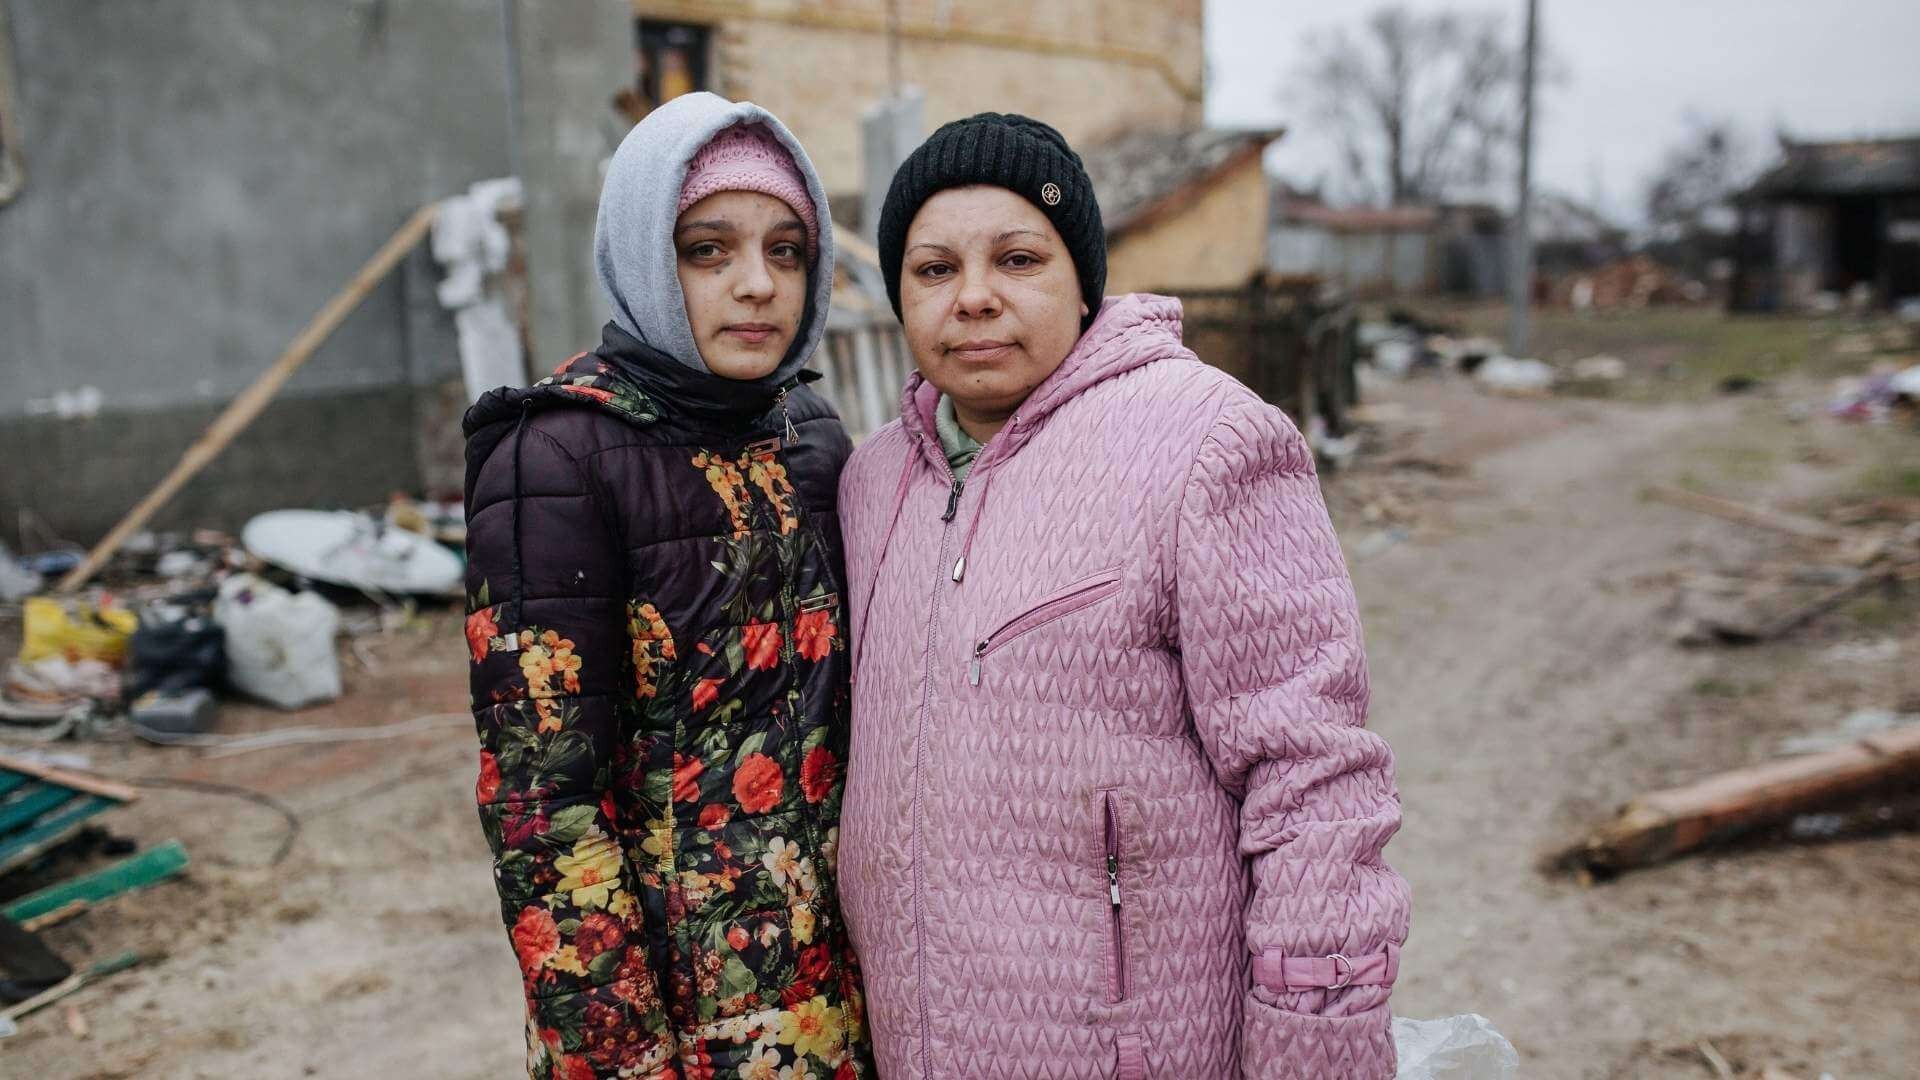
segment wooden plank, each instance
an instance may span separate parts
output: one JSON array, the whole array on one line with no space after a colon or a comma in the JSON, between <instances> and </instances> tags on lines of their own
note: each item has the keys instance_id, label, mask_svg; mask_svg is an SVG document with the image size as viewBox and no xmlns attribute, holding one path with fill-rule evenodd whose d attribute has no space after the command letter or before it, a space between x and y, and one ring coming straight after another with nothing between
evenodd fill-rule
<instances>
[{"instance_id":1,"label":"wooden plank","mask_svg":"<svg viewBox=\"0 0 1920 1080\"><path fill-rule=\"evenodd\" d=\"M6 917L22 923L78 902L92 904L152 885L182 872L189 863L188 855L179 840L170 841L89 874L64 881L19 898L0 910Z\"/></svg>"},{"instance_id":2,"label":"wooden plank","mask_svg":"<svg viewBox=\"0 0 1920 1080\"><path fill-rule=\"evenodd\" d=\"M1756 507L1713 496L1672 487L1657 485L1647 489L1648 497L1662 502L1740 523L1768 529L1805 539L1824 540L1839 540L1851 535L1846 530L1814 518Z\"/></svg>"},{"instance_id":3,"label":"wooden plank","mask_svg":"<svg viewBox=\"0 0 1920 1080\"><path fill-rule=\"evenodd\" d=\"M1660 861L1761 826L1778 823L1920 774L1920 724L1877 734L1833 751L1776 761L1718 774L1681 787L1650 793L1627 804L1615 818L1562 858L1589 871L1612 872Z\"/></svg>"},{"instance_id":4,"label":"wooden plank","mask_svg":"<svg viewBox=\"0 0 1920 1080\"><path fill-rule=\"evenodd\" d=\"M40 764L0 753L0 770L5 770L120 802L132 802L138 797L133 787L85 774Z\"/></svg>"},{"instance_id":5,"label":"wooden plank","mask_svg":"<svg viewBox=\"0 0 1920 1080\"><path fill-rule=\"evenodd\" d=\"M9 771L0 771L0 797L4 797L29 781L30 777L25 773Z\"/></svg>"},{"instance_id":6,"label":"wooden plank","mask_svg":"<svg viewBox=\"0 0 1920 1080\"><path fill-rule=\"evenodd\" d=\"M91 578L121 545L140 529L262 412L279 390L314 353L319 346L426 235L438 211L438 204L428 204L415 212L316 315L274 363L232 401L182 457L169 474L98 543L83 562L63 577L56 588L64 593L74 590Z\"/></svg>"},{"instance_id":7,"label":"wooden plank","mask_svg":"<svg viewBox=\"0 0 1920 1080\"><path fill-rule=\"evenodd\" d=\"M71 804L60 813L44 818L31 829L11 836L0 842L0 874L8 871L62 842L87 819L116 805L113 801L92 796L86 796L76 804Z\"/></svg>"}]
</instances>

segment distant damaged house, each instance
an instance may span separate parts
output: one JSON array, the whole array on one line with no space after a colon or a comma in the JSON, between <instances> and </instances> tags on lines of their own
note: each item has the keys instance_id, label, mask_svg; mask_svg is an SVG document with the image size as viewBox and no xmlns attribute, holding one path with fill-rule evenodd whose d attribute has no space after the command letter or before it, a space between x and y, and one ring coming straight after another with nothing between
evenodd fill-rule
<instances>
[{"instance_id":1,"label":"distant damaged house","mask_svg":"<svg viewBox=\"0 0 1920 1080\"><path fill-rule=\"evenodd\" d=\"M1282 134L1278 131L1188 129L1175 131L1128 133L1085 149L1083 160L1094 186L1108 236L1108 293L1243 287L1264 269L1269 186L1262 164L1262 152Z\"/></svg>"},{"instance_id":2,"label":"distant damaged house","mask_svg":"<svg viewBox=\"0 0 1920 1080\"><path fill-rule=\"evenodd\" d=\"M1340 286L1357 296L1408 296L1440 293L1473 296L1497 296L1504 287L1505 222L1495 207L1477 204L1336 208L1276 184L1268 243L1268 268L1278 276L1313 276Z\"/></svg>"},{"instance_id":3,"label":"distant damaged house","mask_svg":"<svg viewBox=\"0 0 1920 1080\"><path fill-rule=\"evenodd\" d=\"M1920 136L1894 139L1821 143L1782 141L1783 159L1737 198L1739 221L1731 305L1741 310L1777 310L1815 306L1822 294L1864 293L1881 305L1920 295Z\"/></svg>"}]
</instances>

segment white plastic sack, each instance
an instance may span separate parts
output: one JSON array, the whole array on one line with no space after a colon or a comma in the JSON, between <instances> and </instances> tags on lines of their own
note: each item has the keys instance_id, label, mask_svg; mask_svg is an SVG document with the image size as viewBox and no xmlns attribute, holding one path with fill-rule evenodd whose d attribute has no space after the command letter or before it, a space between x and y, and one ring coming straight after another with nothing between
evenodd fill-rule
<instances>
[{"instance_id":1,"label":"white plastic sack","mask_svg":"<svg viewBox=\"0 0 1920 1080\"><path fill-rule=\"evenodd\" d=\"M1519 396L1546 395L1551 389L1555 380L1555 371L1550 366L1537 360L1495 356L1484 361L1476 370L1476 377L1483 387L1493 392Z\"/></svg>"},{"instance_id":2,"label":"white plastic sack","mask_svg":"<svg viewBox=\"0 0 1920 1080\"><path fill-rule=\"evenodd\" d=\"M221 583L213 616L225 631L229 679L236 689L285 709L296 709L338 698L343 690L334 642L340 619L338 608L315 592L291 593L251 574L237 574Z\"/></svg>"},{"instance_id":3,"label":"white plastic sack","mask_svg":"<svg viewBox=\"0 0 1920 1080\"><path fill-rule=\"evenodd\" d=\"M1490 1021L1478 1014L1463 1014L1436 1020L1416 1020L1395 1016L1391 1027L1398 1057L1397 1080L1514 1080L1518 1075L1518 1055L1510 1043L1494 1029Z\"/></svg>"}]
</instances>

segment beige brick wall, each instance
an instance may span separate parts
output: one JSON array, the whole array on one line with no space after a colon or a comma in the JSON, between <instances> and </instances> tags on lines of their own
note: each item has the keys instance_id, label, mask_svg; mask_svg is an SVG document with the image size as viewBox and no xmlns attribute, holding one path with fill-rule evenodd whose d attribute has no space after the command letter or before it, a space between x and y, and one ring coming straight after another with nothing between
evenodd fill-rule
<instances>
[{"instance_id":1,"label":"beige brick wall","mask_svg":"<svg viewBox=\"0 0 1920 1080\"><path fill-rule=\"evenodd\" d=\"M1077 145L1093 142L1125 129L1187 126L1202 122L1204 0L901 0L901 65L905 82L926 92L926 129L978 111L1018 111L1052 123ZM731 97L750 99L779 115L806 145L831 193L858 192L861 182L859 118L864 109L887 92L886 0L820 0L806 4L773 0L636 0L635 9L644 16L708 24L719 28L715 53L716 90Z\"/></svg>"},{"instance_id":2,"label":"beige brick wall","mask_svg":"<svg viewBox=\"0 0 1920 1080\"><path fill-rule=\"evenodd\" d=\"M1254 156L1201 192L1191 204L1119 237L1109 249L1108 294L1168 288L1189 289L1239 287L1265 266L1268 188L1258 156Z\"/></svg>"}]
</instances>

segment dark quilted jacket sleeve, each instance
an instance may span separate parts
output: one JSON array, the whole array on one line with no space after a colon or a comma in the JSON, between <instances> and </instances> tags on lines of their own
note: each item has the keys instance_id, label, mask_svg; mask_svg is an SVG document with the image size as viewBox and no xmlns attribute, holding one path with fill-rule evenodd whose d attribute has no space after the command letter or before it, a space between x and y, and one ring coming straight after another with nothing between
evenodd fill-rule
<instances>
[{"instance_id":1,"label":"dark quilted jacket sleeve","mask_svg":"<svg viewBox=\"0 0 1920 1080\"><path fill-rule=\"evenodd\" d=\"M1231 397L1197 453L1181 507L1177 541L1178 644L1195 726L1221 782L1242 800L1240 851L1250 863L1252 891L1245 914L1245 937L1252 953L1311 961L1334 954L1382 965L1407 937L1409 901L1405 883L1380 857L1401 819L1387 742L1365 729L1369 685L1355 595L1317 483L1311 450L1282 413L1243 392ZM1386 985L1379 979L1335 989L1293 989L1261 979L1258 966L1243 1009L1241 1057L1244 1076L1270 1078L1335 1077L1386 1080L1396 1072Z\"/></svg>"},{"instance_id":2,"label":"dark quilted jacket sleeve","mask_svg":"<svg viewBox=\"0 0 1920 1080\"><path fill-rule=\"evenodd\" d=\"M529 1003L529 1074L537 1079L613 1076L636 1062L663 1062L672 1049L645 945L633 869L614 830L610 786L621 744L620 700L632 695L621 549L602 516L586 466L545 429L548 416L521 422L477 464L468 492L470 613L467 622L473 710L481 746L477 797L482 825L494 856L496 886Z\"/></svg>"}]
</instances>

